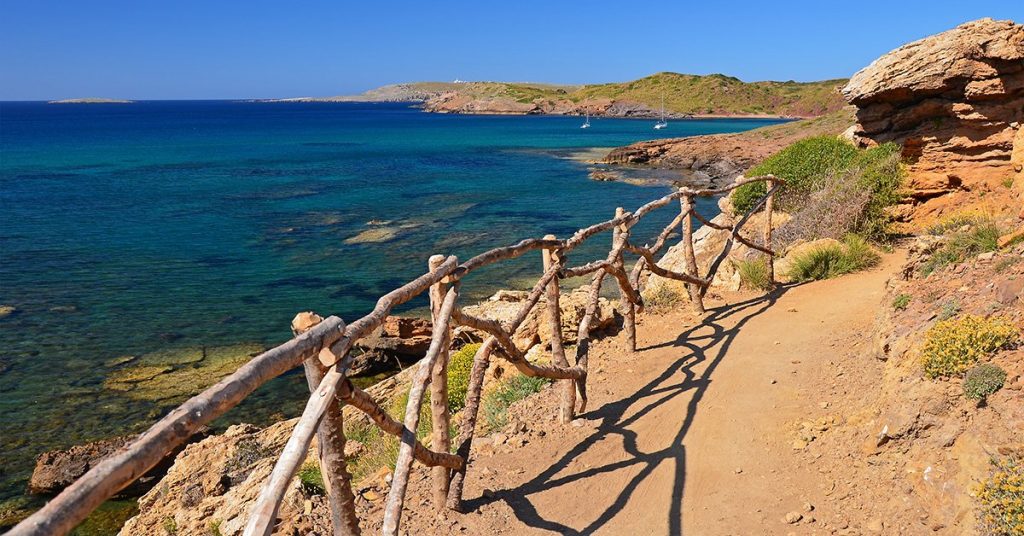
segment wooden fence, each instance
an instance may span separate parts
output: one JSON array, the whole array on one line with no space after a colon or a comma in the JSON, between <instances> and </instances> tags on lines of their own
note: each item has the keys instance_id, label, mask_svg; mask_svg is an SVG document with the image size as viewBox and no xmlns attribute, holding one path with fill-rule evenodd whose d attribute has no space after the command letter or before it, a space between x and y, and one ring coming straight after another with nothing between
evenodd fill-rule
<instances>
[{"instance_id":1,"label":"wooden fence","mask_svg":"<svg viewBox=\"0 0 1024 536\"><path fill-rule=\"evenodd\" d=\"M556 379L560 395L559 420L564 423L586 410L590 330L604 279L610 274L618 288L628 348L636 350L635 315L644 309L639 284L645 272L686 283L693 308L703 314L703 297L735 241L771 256L771 209L775 192L784 182L770 175L740 180L726 188L697 190L682 188L630 212L617 208L614 218L580 230L565 240L551 235L488 251L461 263L453 256L431 256L425 274L380 298L372 312L348 325L342 319L301 312L292 323L294 338L259 355L228 376L169 413L131 443L97 465L10 532L11 536L67 534L99 505L145 473L205 425L231 409L265 382L303 364L312 395L249 515L245 536L270 535L276 523L278 509L292 479L307 456L314 434L318 434L320 460L336 535L359 534L353 494L344 456L345 439L340 401L364 412L382 431L400 438L400 447L385 508L382 534L397 535L413 460L432 468L433 506L461 512L463 490L486 370L492 354L506 359L524 375ZM403 422L395 421L370 395L353 385L346 376L354 344L380 327L393 308L427 291L433 326L431 344L412 382ZM474 270L536 250L543 251L543 273L512 322L505 323L469 315L458 306L461 281ZM453 325L466 326L488 335L474 357L458 438L451 442L447 401L447 369ZM767 194L730 228L714 224L695 212L695 198L723 195L746 183L767 182ZM570 364L562 342L559 297L561 278L591 275L586 310L578 328L575 364ZM544 294L546 298L551 335L552 365L530 363L511 338ZM713 228L731 231L728 241L702 277L697 271L693 241L693 219ZM645 215L679 200L680 212L648 247L632 243L630 229ZM590 237L611 230L611 248L606 258L574 267L567 266L567 255ZM685 263L683 273L657 266L655 258L674 230L680 228ZM428 387L430 391L432 434L429 449L416 439L421 405ZM766 208L761 245L740 235L740 228L762 207ZM624 255L628 251L639 258L627 273Z\"/></svg>"}]
</instances>

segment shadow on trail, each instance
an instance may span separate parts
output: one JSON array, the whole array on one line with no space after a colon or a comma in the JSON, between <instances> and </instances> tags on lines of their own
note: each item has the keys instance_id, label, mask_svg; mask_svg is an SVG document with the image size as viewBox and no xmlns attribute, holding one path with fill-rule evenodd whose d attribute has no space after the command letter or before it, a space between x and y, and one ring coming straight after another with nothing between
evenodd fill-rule
<instances>
[{"instance_id":1,"label":"shadow on trail","mask_svg":"<svg viewBox=\"0 0 1024 536\"><path fill-rule=\"evenodd\" d=\"M663 463L674 463L675 467L668 521L670 535L682 535L682 503L686 474L686 452L683 440L693 421L700 402L710 384L710 379L717 366L726 355L739 332L748 321L764 312L792 287L782 286L767 295L741 302L710 309L701 322L682 331L674 341L639 349L644 350L670 346L682 348L685 352L657 377L628 397L608 403L581 416L587 420L601 420L597 429L554 463L531 480L515 488L497 490L492 498L477 498L466 502L467 509L474 510L485 504L500 500L508 504L520 521L531 527L568 535L591 534L599 530L620 513L639 485ZM639 465L640 471L626 483L615 499L598 518L582 529L578 530L540 515L530 500L530 495L574 483L603 473L607 473ZM627 427L666 402L689 390L693 391L686 413L672 442L667 448L654 452L643 452L637 447L637 435ZM629 458L597 467L593 467L568 475L555 477L593 445L611 435L620 435ZM733 327L726 329L719 324L725 319L742 314ZM699 376L693 369L705 361L708 365ZM627 412L635 406L639 407L627 417ZM714 356L707 355L714 348Z\"/></svg>"}]
</instances>

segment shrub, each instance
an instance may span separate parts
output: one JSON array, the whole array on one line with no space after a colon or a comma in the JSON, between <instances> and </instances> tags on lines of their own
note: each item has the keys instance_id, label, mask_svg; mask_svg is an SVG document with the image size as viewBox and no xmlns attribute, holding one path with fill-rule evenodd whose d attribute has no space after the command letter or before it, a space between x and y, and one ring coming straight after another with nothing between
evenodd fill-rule
<instances>
[{"instance_id":1,"label":"shrub","mask_svg":"<svg viewBox=\"0 0 1024 536\"><path fill-rule=\"evenodd\" d=\"M1006 372L998 366L987 363L980 363L967 371L963 384L964 395L971 399L979 400L983 400L1003 387L1007 376Z\"/></svg>"},{"instance_id":2,"label":"shrub","mask_svg":"<svg viewBox=\"0 0 1024 536\"><path fill-rule=\"evenodd\" d=\"M319 464L315 462L305 462L298 471L298 475L301 490L307 495L326 495L326 488Z\"/></svg>"},{"instance_id":3,"label":"shrub","mask_svg":"<svg viewBox=\"0 0 1024 536\"><path fill-rule=\"evenodd\" d=\"M998 247L998 241L1003 229L990 218L973 218L968 220L958 220L964 224L958 226L960 230L955 231L944 245L933 253L929 259L922 265L921 272L926 276L945 266L962 262L981 253L996 251ZM942 233L949 229L946 225L951 225L947 222L932 228Z\"/></svg>"},{"instance_id":4,"label":"shrub","mask_svg":"<svg viewBox=\"0 0 1024 536\"><path fill-rule=\"evenodd\" d=\"M772 283L769 278L769 273L767 261L766 257L760 257L750 260L743 260L737 261L737 268L740 278L742 286L748 289L755 290L767 290L772 287Z\"/></svg>"},{"instance_id":5,"label":"shrub","mask_svg":"<svg viewBox=\"0 0 1024 536\"><path fill-rule=\"evenodd\" d=\"M751 169L745 174L750 177L772 174L787 181L785 188L786 196L780 196L780 208L785 205L784 197L812 191L827 174L847 168L855 159L858 151L851 143L834 136L826 135L801 140L787 147ZM733 205L741 212L747 212L766 192L766 185L762 181L742 186L733 193Z\"/></svg>"},{"instance_id":6,"label":"shrub","mask_svg":"<svg viewBox=\"0 0 1024 536\"><path fill-rule=\"evenodd\" d=\"M642 296L646 308L652 311L675 308L684 302L685 298L682 290L677 284L663 281L652 288L645 289Z\"/></svg>"},{"instance_id":7,"label":"shrub","mask_svg":"<svg viewBox=\"0 0 1024 536\"><path fill-rule=\"evenodd\" d=\"M455 413L462 410L464 406L474 359L477 350L481 347L481 343L467 344L450 356L448 368L448 402L451 413Z\"/></svg>"},{"instance_id":8,"label":"shrub","mask_svg":"<svg viewBox=\"0 0 1024 536\"><path fill-rule=\"evenodd\" d=\"M912 296L908 294L902 293L895 297L892 303L893 310L901 311L906 310L912 300Z\"/></svg>"},{"instance_id":9,"label":"shrub","mask_svg":"<svg viewBox=\"0 0 1024 536\"><path fill-rule=\"evenodd\" d=\"M962 374L982 357L991 354L1017 340L1018 330L1010 321L1000 317L985 318L973 315L967 315L961 318L937 322L926 334L922 355L925 374L930 378L947 377Z\"/></svg>"},{"instance_id":10,"label":"shrub","mask_svg":"<svg viewBox=\"0 0 1024 536\"><path fill-rule=\"evenodd\" d=\"M538 392L552 381L546 378L521 375L516 375L501 383L497 388L486 395L482 403L482 408L484 419L484 427L489 432L506 427L508 417L507 410L514 403Z\"/></svg>"},{"instance_id":11,"label":"shrub","mask_svg":"<svg viewBox=\"0 0 1024 536\"><path fill-rule=\"evenodd\" d=\"M863 238L853 235L847 235L841 245L833 244L810 250L794 258L786 276L797 282L826 279L868 268L875 265L880 261L880 257Z\"/></svg>"},{"instance_id":12,"label":"shrub","mask_svg":"<svg viewBox=\"0 0 1024 536\"><path fill-rule=\"evenodd\" d=\"M962 310L959 301L954 298L944 303L937 316L937 320L942 321L955 317Z\"/></svg>"},{"instance_id":13,"label":"shrub","mask_svg":"<svg viewBox=\"0 0 1024 536\"><path fill-rule=\"evenodd\" d=\"M978 517L983 533L997 535L1024 535L1024 461L1017 457L1012 456L1007 458L991 460L992 472L986 480L979 484L975 491L980 505Z\"/></svg>"}]
</instances>

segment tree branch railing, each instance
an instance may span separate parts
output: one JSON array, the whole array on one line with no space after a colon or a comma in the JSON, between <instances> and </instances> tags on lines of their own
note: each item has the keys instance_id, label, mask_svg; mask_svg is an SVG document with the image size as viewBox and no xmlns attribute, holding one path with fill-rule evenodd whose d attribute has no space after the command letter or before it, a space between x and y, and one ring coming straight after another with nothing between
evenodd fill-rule
<instances>
[{"instance_id":1,"label":"tree branch railing","mask_svg":"<svg viewBox=\"0 0 1024 536\"><path fill-rule=\"evenodd\" d=\"M304 365L311 395L257 500L249 510L244 535L267 536L278 522L278 510L299 466L306 460L314 434L319 437L319 461L325 480L335 535L359 534L350 477L345 467L342 404L349 404L365 414L383 432L400 438L399 454L384 511L382 535L397 535L413 460L432 468L433 507L463 511L462 495L487 367L492 357L503 358L525 375L559 380L559 420L566 423L585 410L591 332L604 280L610 275L617 285L628 350L636 350L636 313L642 313L641 278L647 272L686 284L694 311L703 315L703 297L735 241L771 257L771 210L776 192L785 182L770 175L743 179L721 189L679 189L629 212L619 208L612 219L581 229L565 240L550 235L487 251L461 263L454 257L432 256L426 273L381 297L371 312L348 325L339 317L300 313L292 323L294 338L257 356L225 378L177 407L134 440L101 462L9 532L11 536L67 534L103 502L147 472L202 427L230 410L263 384L297 366ZM382 325L393 308L426 292L430 298L433 329L430 346L413 379L402 423L391 417L371 395L353 386L346 375L353 358L351 348ZM467 315L458 305L460 281L476 269L540 250L543 263L542 274L510 323ZM453 446L448 435L451 415L447 404L447 369L452 327L457 324L487 335L475 356L457 438ZM767 182L767 194L731 227L713 223L696 211L695 198L722 195L751 182ZM570 364L562 335L559 300L561 279L590 275L584 315L578 327L574 365ZM552 364L531 363L513 337L544 296L547 305ZM693 221L730 233L725 245L702 278L698 273L693 240ZM631 243L631 230L645 215L678 201L681 210L648 247ZM607 257L574 267L565 266L568 254L591 237L611 230L612 243ZM658 265L655 257L679 227L685 267L681 273ZM430 392L433 432L429 449L415 437L427 388ZM740 235L743 225L764 206L766 215L760 245ZM638 256L635 264L627 271L624 253Z\"/></svg>"}]
</instances>

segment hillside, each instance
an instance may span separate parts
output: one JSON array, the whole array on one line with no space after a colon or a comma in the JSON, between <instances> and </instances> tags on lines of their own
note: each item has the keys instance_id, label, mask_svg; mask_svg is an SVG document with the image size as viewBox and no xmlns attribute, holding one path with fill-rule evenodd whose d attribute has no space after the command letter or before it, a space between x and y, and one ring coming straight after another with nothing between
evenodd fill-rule
<instances>
[{"instance_id":1,"label":"hillside","mask_svg":"<svg viewBox=\"0 0 1024 536\"><path fill-rule=\"evenodd\" d=\"M332 102L359 101L420 101L426 111L441 113L518 114L593 115L623 117L647 117L659 114L663 97L667 115L678 118L690 116L770 116L809 117L822 115L840 109L844 103L837 90L846 80L831 80L805 83L793 82L744 82L736 78L718 74L703 76L664 72L627 82L595 84L578 86L531 83L491 82L421 82L390 85L368 91L359 95L316 98L277 99L277 101L309 101Z\"/></svg>"}]
</instances>

